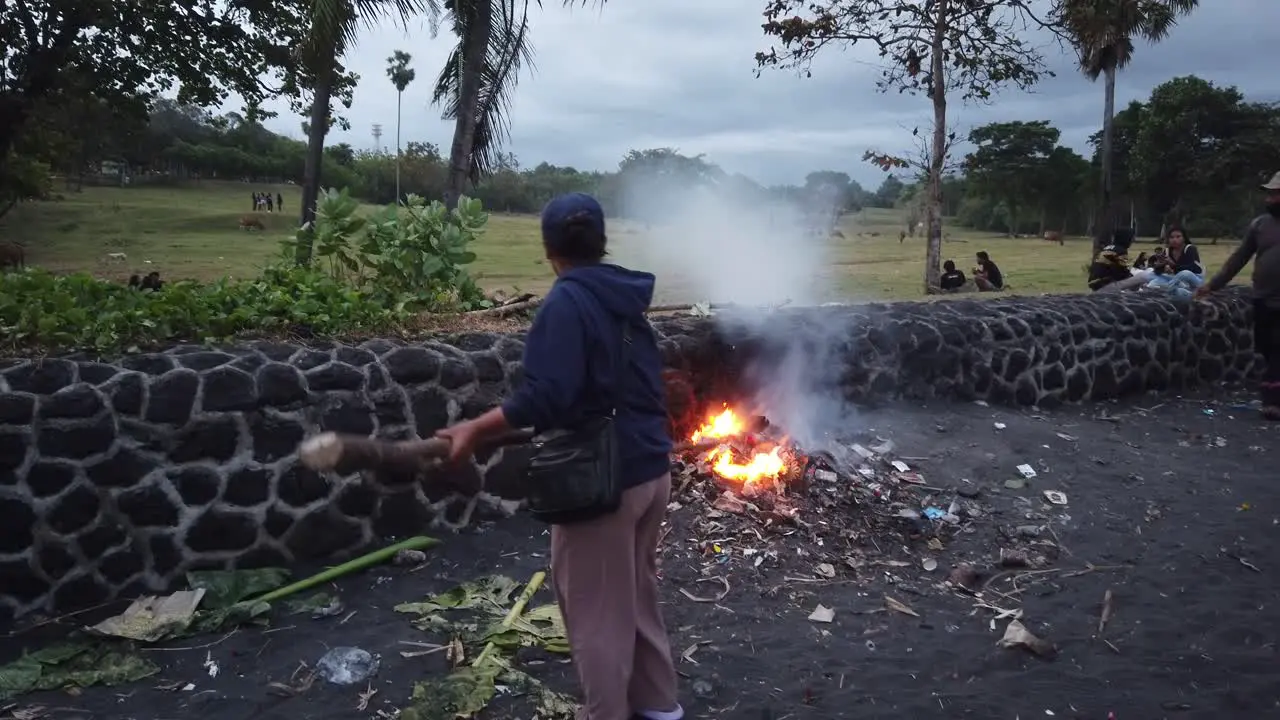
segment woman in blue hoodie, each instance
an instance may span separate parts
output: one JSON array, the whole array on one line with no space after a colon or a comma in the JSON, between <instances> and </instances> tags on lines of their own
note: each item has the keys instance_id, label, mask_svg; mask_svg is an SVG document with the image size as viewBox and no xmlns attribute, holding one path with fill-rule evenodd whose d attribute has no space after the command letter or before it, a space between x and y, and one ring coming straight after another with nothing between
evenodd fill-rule
<instances>
[{"instance_id":1,"label":"woman in blue hoodie","mask_svg":"<svg viewBox=\"0 0 1280 720\"><path fill-rule=\"evenodd\" d=\"M609 411L612 388L620 393L614 422L618 436L620 479L624 490L620 509L599 519L551 527L552 580L585 698L578 720L680 720L684 713L677 700L677 679L658 596L657 543L671 489L669 466L672 441L668 433L659 347L645 314L653 298L655 276L604 263L606 241L604 213L597 200L580 192L556 197L544 208L541 219L545 255L558 276L527 333L523 362L524 382L502 405L477 418L438 432L451 441L451 458L456 461L470 456L477 445L514 428L566 429ZM629 362L621 371L614 367L625 327L630 330Z\"/></svg>"}]
</instances>

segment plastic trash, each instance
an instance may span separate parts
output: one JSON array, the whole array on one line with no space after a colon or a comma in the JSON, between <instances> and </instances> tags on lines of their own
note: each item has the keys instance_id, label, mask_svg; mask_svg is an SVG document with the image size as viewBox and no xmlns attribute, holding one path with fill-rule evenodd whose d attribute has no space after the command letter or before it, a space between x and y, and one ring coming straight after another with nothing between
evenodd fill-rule
<instances>
[{"instance_id":1,"label":"plastic trash","mask_svg":"<svg viewBox=\"0 0 1280 720\"><path fill-rule=\"evenodd\" d=\"M376 674L380 664L380 658L360 648L350 647L335 647L326 652L316 664L317 675L328 682L340 685L350 685L363 682Z\"/></svg>"}]
</instances>

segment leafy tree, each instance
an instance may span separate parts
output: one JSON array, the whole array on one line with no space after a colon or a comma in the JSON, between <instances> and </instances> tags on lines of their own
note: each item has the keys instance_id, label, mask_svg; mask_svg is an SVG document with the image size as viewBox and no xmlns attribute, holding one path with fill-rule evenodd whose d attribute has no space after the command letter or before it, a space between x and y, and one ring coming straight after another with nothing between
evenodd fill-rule
<instances>
[{"instance_id":1,"label":"leafy tree","mask_svg":"<svg viewBox=\"0 0 1280 720\"><path fill-rule=\"evenodd\" d=\"M135 0L28 0L5 5L4 22L0 24L0 43L5 49L5 62L0 65L0 159L2 163L41 102L71 87L92 88L95 96L115 106L143 110L148 99L176 86L181 102L204 106L218 103L233 91L251 102L269 95L259 76L284 63L282 48L288 40L292 4L245 0L214 4Z\"/></svg>"},{"instance_id":2,"label":"leafy tree","mask_svg":"<svg viewBox=\"0 0 1280 720\"><path fill-rule=\"evenodd\" d=\"M997 198L1003 202L1009 215L1008 233L1013 234L1022 231L1023 210L1040 203L1046 193L1047 163L1060 137L1060 132L1046 121L1014 121L991 123L974 129L969 135L969 141L977 148L967 156L965 163L966 173L975 189Z\"/></svg>"},{"instance_id":3,"label":"leafy tree","mask_svg":"<svg viewBox=\"0 0 1280 720\"><path fill-rule=\"evenodd\" d=\"M1240 182L1271 171L1275 157L1275 135L1264 139L1260 134L1274 132L1275 107L1247 103L1236 87L1220 87L1194 76L1174 78L1154 89L1146 106L1145 119L1134 142L1130 181L1142 189L1147 209L1160 224L1179 223L1213 235L1234 233L1237 223L1231 218L1241 210L1239 200L1254 195L1253 188L1239 189Z\"/></svg>"},{"instance_id":4,"label":"leafy tree","mask_svg":"<svg viewBox=\"0 0 1280 720\"><path fill-rule=\"evenodd\" d=\"M287 78L286 91L300 98L305 90L310 89L307 154L305 158L300 225L307 226L315 220L315 208L320 189L325 138L332 120L332 101L335 96L343 98L345 105L350 106L350 90L357 78L346 71L339 61L355 43L361 29L387 18L393 18L404 26L412 16L425 13L434 23L440 11L437 0L310 0L305 19L306 31L297 50L298 60L297 71ZM303 266L310 262L311 246L305 239L296 245L298 263Z\"/></svg>"},{"instance_id":5,"label":"leafy tree","mask_svg":"<svg viewBox=\"0 0 1280 720\"><path fill-rule=\"evenodd\" d=\"M416 71L408 66L411 59L411 55L397 49L388 60L387 74L397 91L396 159L396 202L398 203L402 197L400 188L401 122L401 112L403 92L416 77Z\"/></svg>"},{"instance_id":6,"label":"leafy tree","mask_svg":"<svg viewBox=\"0 0 1280 720\"><path fill-rule=\"evenodd\" d=\"M930 148L926 213L929 232L924 280L927 289L937 288L941 272L943 180L948 150L947 100L949 91L958 91L964 99L988 101L1000 86L1011 83L1024 89L1036 83L1043 71L1043 58L1018 32L1026 21L1039 22L1022 0L933 0L923 3L907 0L768 0L765 11L764 34L775 39L779 45L756 55L758 68L778 66L809 70L813 58L828 46L872 44L886 62L879 85L882 91L920 92L930 98L933 111L933 134ZM906 161L886 164L906 167Z\"/></svg>"},{"instance_id":7,"label":"leafy tree","mask_svg":"<svg viewBox=\"0 0 1280 720\"><path fill-rule=\"evenodd\" d=\"M1058 0L1055 16L1056 24L1066 33L1077 49L1081 71L1092 80L1104 77L1104 105L1103 134L1100 148L1101 166L1099 211L1100 216L1095 228L1093 254L1108 241L1115 224L1113 189L1112 149L1116 75L1131 61L1135 49L1134 40L1140 38L1155 43L1165 38L1181 16L1193 12L1200 0Z\"/></svg>"},{"instance_id":8,"label":"leafy tree","mask_svg":"<svg viewBox=\"0 0 1280 720\"><path fill-rule=\"evenodd\" d=\"M898 200L902 195L905 189L904 183L894 175L890 174L884 180L874 194L872 198L872 202L875 207L882 208L891 208L895 206Z\"/></svg>"}]
</instances>

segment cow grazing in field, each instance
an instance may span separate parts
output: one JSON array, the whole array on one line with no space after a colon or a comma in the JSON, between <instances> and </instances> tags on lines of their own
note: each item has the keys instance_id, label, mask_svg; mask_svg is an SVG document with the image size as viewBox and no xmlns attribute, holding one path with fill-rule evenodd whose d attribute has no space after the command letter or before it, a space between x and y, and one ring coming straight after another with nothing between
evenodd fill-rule
<instances>
[{"instance_id":1,"label":"cow grazing in field","mask_svg":"<svg viewBox=\"0 0 1280 720\"><path fill-rule=\"evenodd\" d=\"M1065 244L1064 238L1060 232L1056 231L1047 231L1043 234L1046 241L1058 243L1060 246Z\"/></svg>"},{"instance_id":2,"label":"cow grazing in field","mask_svg":"<svg viewBox=\"0 0 1280 720\"><path fill-rule=\"evenodd\" d=\"M25 252L23 246L12 242L2 242L0 245L0 271L9 268L21 270L25 267Z\"/></svg>"},{"instance_id":3,"label":"cow grazing in field","mask_svg":"<svg viewBox=\"0 0 1280 720\"><path fill-rule=\"evenodd\" d=\"M240 229L245 230L252 230L256 229L262 231L266 229L260 217L252 215L247 215L240 218L239 225Z\"/></svg>"}]
</instances>

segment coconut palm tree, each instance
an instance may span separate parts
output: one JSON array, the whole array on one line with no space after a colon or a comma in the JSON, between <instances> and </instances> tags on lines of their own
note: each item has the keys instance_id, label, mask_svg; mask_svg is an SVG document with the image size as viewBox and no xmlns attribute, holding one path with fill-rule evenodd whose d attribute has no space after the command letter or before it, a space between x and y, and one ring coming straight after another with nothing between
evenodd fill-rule
<instances>
[{"instance_id":1,"label":"coconut palm tree","mask_svg":"<svg viewBox=\"0 0 1280 720\"><path fill-rule=\"evenodd\" d=\"M411 57L408 53L397 50L388 59L387 73L398 93L397 106L396 147L397 151L395 164L396 202L400 202L401 195L400 184L400 162L401 148L400 143L402 95L405 89L416 77L416 73L413 69L408 67Z\"/></svg>"},{"instance_id":2,"label":"coconut palm tree","mask_svg":"<svg viewBox=\"0 0 1280 720\"><path fill-rule=\"evenodd\" d=\"M298 50L299 60L306 68L312 97L308 128L308 145L304 166L304 176L300 223L305 226L314 220L321 179L320 175L325 139L330 124L331 100L336 84L343 80L344 75L340 60L356 42L360 31L390 17L405 27L413 16L425 14L435 28L440 10L439 0L309 0L307 10L308 33ZM311 247L309 242L299 242L297 249L297 260L301 265L310 262Z\"/></svg>"},{"instance_id":3,"label":"coconut palm tree","mask_svg":"<svg viewBox=\"0 0 1280 720\"><path fill-rule=\"evenodd\" d=\"M444 106L444 118L454 120L455 128L450 154L446 202L451 207L455 206L468 181L475 182L490 172L501 155L501 144L508 138L510 101L522 67L532 64L533 53L528 33L529 0L445 0L444 7L452 16L454 33L458 41L436 82L432 103ZM603 5L606 0L562 0L565 7L593 4ZM543 0L534 0L540 9Z\"/></svg>"},{"instance_id":4,"label":"coconut palm tree","mask_svg":"<svg viewBox=\"0 0 1280 720\"><path fill-rule=\"evenodd\" d=\"M1099 220L1095 226L1094 254L1108 241L1114 225L1114 213L1112 193L1112 163L1116 76L1132 59L1135 48L1134 39L1144 39L1151 43L1157 43L1166 37L1180 18L1198 8L1199 0L1060 0L1057 10L1059 25L1078 51L1080 69L1091 81L1103 76L1105 89L1103 134L1100 152L1102 169Z\"/></svg>"}]
</instances>

